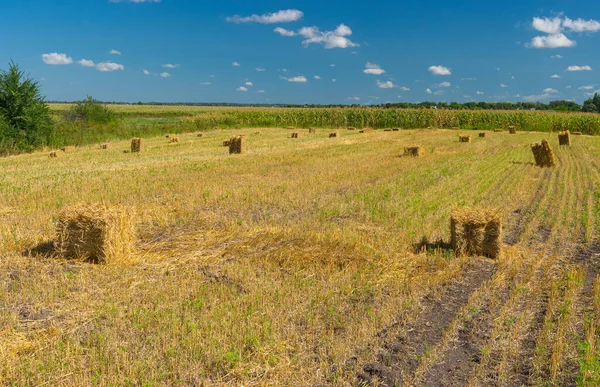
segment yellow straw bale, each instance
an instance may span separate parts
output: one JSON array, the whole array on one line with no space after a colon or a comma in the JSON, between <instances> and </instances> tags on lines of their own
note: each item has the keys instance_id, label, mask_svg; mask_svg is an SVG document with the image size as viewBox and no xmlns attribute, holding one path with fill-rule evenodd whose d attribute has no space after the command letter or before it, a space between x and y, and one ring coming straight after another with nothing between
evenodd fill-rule
<instances>
[{"instance_id":1,"label":"yellow straw bale","mask_svg":"<svg viewBox=\"0 0 600 387\"><path fill-rule=\"evenodd\" d=\"M496 259L500 257L502 249L502 216L498 210L475 208L458 208L453 211L451 215L451 244L457 255L476 256L483 256Z\"/></svg>"}]
</instances>

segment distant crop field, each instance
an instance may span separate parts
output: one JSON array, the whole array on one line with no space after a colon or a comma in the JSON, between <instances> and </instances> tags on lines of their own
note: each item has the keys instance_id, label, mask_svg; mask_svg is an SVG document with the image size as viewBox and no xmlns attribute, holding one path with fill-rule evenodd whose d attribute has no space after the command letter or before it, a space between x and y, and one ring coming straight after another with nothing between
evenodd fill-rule
<instances>
[{"instance_id":1,"label":"distant crop field","mask_svg":"<svg viewBox=\"0 0 600 387\"><path fill-rule=\"evenodd\" d=\"M177 134L177 142L163 136L145 136L141 153L131 153L130 139L110 141L104 150L97 144L57 152L57 158L48 158L48 151L0 158L0 381L6 385L229 385L352 386L361 383L396 385L597 385L600 372L600 281L598 277L600 214L600 137L572 136L572 146L559 146L556 133L487 132L485 137L473 135L471 143L459 143L459 134L474 133L463 130L338 131L339 137L329 138L331 130L319 129L310 134L301 120L294 131L280 128L236 128ZM133 209L126 214L137 230L134 255L130 261L106 265L61 258L55 251L57 217L64 209L80 204L106 203ZM463 206L497 209L503 218L502 255L496 259L455 255L449 243L451 211ZM557 160L554 168L536 167L530 145L547 137ZM232 156L222 142L244 133L245 153ZM418 157L403 156L405 146L420 146ZM492 116L524 114L545 118L541 113L488 113ZM281 114L300 117L311 112L284 110ZM242 115L255 110L234 110Z\"/></svg>"}]
</instances>

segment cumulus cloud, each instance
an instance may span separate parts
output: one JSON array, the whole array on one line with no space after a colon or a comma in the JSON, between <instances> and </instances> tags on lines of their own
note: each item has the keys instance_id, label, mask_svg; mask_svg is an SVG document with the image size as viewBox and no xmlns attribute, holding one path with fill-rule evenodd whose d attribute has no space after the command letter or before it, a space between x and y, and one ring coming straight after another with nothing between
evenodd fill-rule
<instances>
[{"instance_id":1,"label":"cumulus cloud","mask_svg":"<svg viewBox=\"0 0 600 387\"><path fill-rule=\"evenodd\" d=\"M479 95L484 95L484 92L480 91L477 91L476 94Z\"/></svg>"},{"instance_id":2,"label":"cumulus cloud","mask_svg":"<svg viewBox=\"0 0 600 387\"><path fill-rule=\"evenodd\" d=\"M263 72L267 70L263 68L262 68L256 68L255 70L258 72Z\"/></svg>"},{"instance_id":3,"label":"cumulus cloud","mask_svg":"<svg viewBox=\"0 0 600 387\"><path fill-rule=\"evenodd\" d=\"M581 90L592 90L594 87L591 85L585 85L587 86L582 86L577 89Z\"/></svg>"},{"instance_id":4,"label":"cumulus cloud","mask_svg":"<svg viewBox=\"0 0 600 387\"><path fill-rule=\"evenodd\" d=\"M534 17L532 24L533 28L541 32L549 34L556 34L562 31L562 26L561 28L562 20L559 16L551 19L546 17L542 18Z\"/></svg>"},{"instance_id":5,"label":"cumulus cloud","mask_svg":"<svg viewBox=\"0 0 600 387\"><path fill-rule=\"evenodd\" d=\"M249 81L244 84L247 86L253 86L253 83Z\"/></svg>"},{"instance_id":6,"label":"cumulus cloud","mask_svg":"<svg viewBox=\"0 0 600 387\"><path fill-rule=\"evenodd\" d=\"M451 72L449 68L439 65L437 66L430 66L428 70L429 71L433 74L436 75L451 75Z\"/></svg>"},{"instance_id":7,"label":"cumulus cloud","mask_svg":"<svg viewBox=\"0 0 600 387\"><path fill-rule=\"evenodd\" d=\"M281 36L292 37L297 35L296 32L279 27L278 27L274 29L274 32L279 33Z\"/></svg>"},{"instance_id":8,"label":"cumulus cloud","mask_svg":"<svg viewBox=\"0 0 600 387\"><path fill-rule=\"evenodd\" d=\"M335 83L337 82L337 79L333 78L335 79L332 79L332 82Z\"/></svg>"},{"instance_id":9,"label":"cumulus cloud","mask_svg":"<svg viewBox=\"0 0 600 387\"><path fill-rule=\"evenodd\" d=\"M296 9L289 9L287 10L281 10L277 12L260 15L254 14L250 16L243 17L239 15L235 15L225 19L229 22L238 23L255 23L268 24L279 23L292 22L297 21L303 18L304 14L303 12Z\"/></svg>"},{"instance_id":10,"label":"cumulus cloud","mask_svg":"<svg viewBox=\"0 0 600 387\"><path fill-rule=\"evenodd\" d=\"M569 39L562 33L544 36L537 36L533 38L529 46L535 48L550 48L573 47L576 45L576 42Z\"/></svg>"},{"instance_id":11,"label":"cumulus cloud","mask_svg":"<svg viewBox=\"0 0 600 387\"><path fill-rule=\"evenodd\" d=\"M556 74L554 74L550 77L554 79L559 79L560 77L560 75Z\"/></svg>"},{"instance_id":12,"label":"cumulus cloud","mask_svg":"<svg viewBox=\"0 0 600 387\"><path fill-rule=\"evenodd\" d=\"M478 79L474 78L461 78L462 81L475 81Z\"/></svg>"},{"instance_id":13,"label":"cumulus cloud","mask_svg":"<svg viewBox=\"0 0 600 387\"><path fill-rule=\"evenodd\" d=\"M399 88L403 91L407 91L407 92L411 90L411 89L405 86L403 86Z\"/></svg>"},{"instance_id":14,"label":"cumulus cloud","mask_svg":"<svg viewBox=\"0 0 600 387\"><path fill-rule=\"evenodd\" d=\"M552 97L551 94L545 93L546 94L537 95L523 96L524 100L529 101L537 101L547 99Z\"/></svg>"},{"instance_id":15,"label":"cumulus cloud","mask_svg":"<svg viewBox=\"0 0 600 387\"><path fill-rule=\"evenodd\" d=\"M200 82L200 85L210 85L213 83L209 82Z\"/></svg>"},{"instance_id":16,"label":"cumulus cloud","mask_svg":"<svg viewBox=\"0 0 600 387\"><path fill-rule=\"evenodd\" d=\"M304 39L301 43L306 47L311 44L322 44L326 49L355 47L359 45L346 38L352 34L351 28L341 23L334 31L320 31L318 27L303 27L298 32Z\"/></svg>"},{"instance_id":17,"label":"cumulus cloud","mask_svg":"<svg viewBox=\"0 0 600 387\"><path fill-rule=\"evenodd\" d=\"M559 54L551 56L551 58L556 59L560 59L564 58L560 55Z\"/></svg>"},{"instance_id":18,"label":"cumulus cloud","mask_svg":"<svg viewBox=\"0 0 600 387\"><path fill-rule=\"evenodd\" d=\"M104 72L122 71L126 68L121 64L110 62L101 62L96 65L96 69L99 71Z\"/></svg>"},{"instance_id":19,"label":"cumulus cloud","mask_svg":"<svg viewBox=\"0 0 600 387\"><path fill-rule=\"evenodd\" d=\"M506 88L509 87L505 84L501 83L500 86L502 88Z\"/></svg>"},{"instance_id":20,"label":"cumulus cloud","mask_svg":"<svg viewBox=\"0 0 600 387\"><path fill-rule=\"evenodd\" d=\"M591 19L586 21L586 20L580 18L575 20L572 20L566 16L562 24L564 27L574 32L596 32L600 31L600 22Z\"/></svg>"},{"instance_id":21,"label":"cumulus cloud","mask_svg":"<svg viewBox=\"0 0 600 387\"><path fill-rule=\"evenodd\" d=\"M159 75L163 78L166 78L171 77L171 73L170 75L168 72L164 72Z\"/></svg>"},{"instance_id":22,"label":"cumulus cloud","mask_svg":"<svg viewBox=\"0 0 600 387\"><path fill-rule=\"evenodd\" d=\"M168 68L173 69L177 68L181 65L177 64L172 64L169 63L161 65L165 68Z\"/></svg>"},{"instance_id":23,"label":"cumulus cloud","mask_svg":"<svg viewBox=\"0 0 600 387\"><path fill-rule=\"evenodd\" d=\"M428 88L425 90L427 94L432 94L432 93L431 89Z\"/></svg>"},{"instance_id":24,"label":"cumulus cloud","mask_svg":"<svg viewBox=\"0 0 600 387\"><path fill-rule=\"evenodd\" d=\"M398 87L393 82L389 81L383 82L378 80L377 83L378 87L384 89L388 89Z\"/></svg>"},{"instance_id":25,"label":"cumulus cloud","mask_svg":"<svg viewBox=\"0 0 600 387\"><path fill-rule=\"evenodd\" d=\"M73 63L73 62L72 58L63 53L51 53L47 54L42 54L42 59L44 63L51 65L67 65Z\"/></svg>"},{"instance_id":26,"label":"cumulus cloud","mask_svg":"<svg viewBox=\"0 0 600 387\"><path fill-rule=\"evenodd\" d=\"M143 74L148 75L150 75L150 72L148 70L144 69L142 70Z\"/></svg>"},{"instance_id":27,"label":"cumulus cloud","mask_svg":"<svg viewBox=\"0 0 600 387\"><path fill-rule=\"evenodd\" d=\"M258 90L257 93L265 93L265 91L261 89L262 90Z\"/></svg>"},{"instance_id":28,"label":"cumulus cloud","mask_svg":"<svg viewBox=\"0 0 600 387\"><path fill-rule=\"evenodd\" d=\"M580 71L591 71L592 69L589 65L580 66L572 65L574 66L569 66L567 69L567 71L571 72Z\"/></svg>"},{"instance_id":29,"label":"cumulus cloud","mask_svg":"<svg viewBox=\"0 0 600 387\"><path fill-rule=\"evenodd\" d=\"M435 95L443 95L444 93L444 91L443 90L439 90L433 93Z\"/></svg>"},{"instance_id":30,"label":"cumulus cloud","mask_svg":"<svg viewBox=\"0 0 600 387\"><path fill-rule=\"evenodd\" d=\"M590 33L600 31L600 22L591 19L585 20L581 18L574 20L561 15L553 18L543 17L544 18L536 17L533 18L532 26L535 30L546 33L546 36L535 36L530 43L525 46L536 48L548 48L571 47L575 46L576 42L568 38L564 32L570 32L581 33L586 32ZM562 58L559 54L552 57L558 60Z\"/></svg>"},{"instance_id":31,"label":"cumulus cloud","mask_svg":"<svg viewBox=\"0 0 600 387\"><path fill-rule=\"evenodd\" d=\"M109 54L116 55L121 55L121 52L117 50L113 49L109 52Z\"/></svg>"},{"instance_id":32,"label":"cumulus cloud","mask_svg":"<svg viewBox=\"0 0 600 387\"><path fill-rule=\"evenodd\" d=\"M314 77L315 80L319 80L322 78L320 76L316 75Z\"/></svg>"},{"instance_id":33,"label":"cumulus cloud","mask_svg":"<svg viewBox=\"0 0 600 387\"><path fill-rule=\"evenodd\" d=\"M365 74L380 75L386 72L378 65L370 62L366 62L366 67L363 71Z\"/></svg>"},{"instance_id":34,"label":"cumulus cloud","mask_svg":"<svg viewBox=\"0 0 600 387\"><path fill-rule=\"evenodd\" d=\"M232 61L232 66L236 67L240 67L240 64L239 63L234 61L233 63Z\"/></svg>"},{"instance_id":35,"label":"cumulus cloud","mask_svg":"<svg viewBox=\"0 0 600 387\"><path fill-rule=\"evenodd\" d=\"M95 67L95 63L92 60L82 59L77 62L77 63L84 67Z\"/></svg>"},{"instance_id":36,"label":"cumulus cloud","mask_svg":"<svg viewBox=\"0 0 600 387\"><path fill-rule=\"evenodd\" d=\"M443 82L437 85L439 87L450 87L451 85L451 83L447 81Z\"/></svg>"},{"instance_id":37,"label":"cumulus cloud","mask_svg":"<svg viewBox=\"0 0 600 387\"><path fill-rule=\"evenodd\" d=\"M305 83L307 82L307 78L303 76L295 76L297 77L287 78L286 78L288 82L297 83Z\"/></svg>"},{"instance_id":38,"label":"cumulus cloud","mask_svg":"<svg viewBox=\"0 0 600 387\"><path fill-rule=\"evenodd\" d=\"M356 101L360 100L360 98L355 96L353 97L348 97L348 100L356 100Z\"/></svg>"},{"instance_id":39,"label":"cumulus cloud","mask_svg":"<svg viewBox=\"0 0 600 387\"><path fill-rule=\"evenodd\" d=\"M238 88L237 87L236 91L246 92L249 90L245 87L242 86Z\"/></svg>"},{"instance_id":40,"label":"cumulus cloud","mask_svg":"<svg viewBox=\"0 0 600 387\"><path fill-rule=\"evenodd\" d=\"M549 94L558 93L558 91L552 88L547 88L543 90L544 93Z\"/></svg>"}]
</instances>

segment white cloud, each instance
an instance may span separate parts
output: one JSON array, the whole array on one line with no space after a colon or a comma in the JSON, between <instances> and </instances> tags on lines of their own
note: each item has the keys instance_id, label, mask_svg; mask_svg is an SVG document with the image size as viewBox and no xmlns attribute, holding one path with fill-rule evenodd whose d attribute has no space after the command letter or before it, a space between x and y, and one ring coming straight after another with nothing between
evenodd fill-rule
<instances>
[{"instance_id":1,"label":"white cloud","mask_svg":"<svg viewBox=\"0 0 600 387\"><path fill-rule=\"evenodd\" d=\"M248 81L248 82L245 83L246 86L253 86L253 83Z\"/></svg>"},{"instance_id":2,"label":"white cloud","mask_svg":"<svg viewBox=\"0 0 600 387\"><path fill-rule=\"evenodd\" d=\"M200 82L200 85L210 85L213 83L209 82Z\"/></svg>"},{"instance_id":3,"label":"white cloud","mask_svg":"<svg viewBox=\"0 0 600 387\"><path fill-rule=\"evenodd\" d=\"M461 78L462 81L475 81L478 79L474 78Z\"/></svg>"},{"instance_id":4,"label":"white cloud","mask_svg":"<svg viewBox=\"0 0 600 387\"><path fill-rule=\"evenodd\" d=\"M347 36L352 35L352 31L348 26L341 24L333 31L325 31L321 32L318 27L304 27L299 30L298 34L305 38L302 43L305 47L311 44L322 44L327 49L355 47L359 45L349 40Z\"/></svg>"},{"instance_id":5,"label":"white cloud","mask_svg":"<svg viewBox=\"0 0 600 387\"><path fill-rule=\"evenodd\" d=\"M432 94L432 93L431 89L428 88L425 90L427 94Z\"/></svg>"},{"instance_id":6,"label":"white cloud","mask_svg":"<svg viewBox=\"0 0 600 387\"><path fill-rule=\"evenodd\" d=\"M582 86L577 89L581 90L592 90L594 87L592 85L588 85L586 86Z\"/></svg>"},{"instance_id":7,"label":"white cloud","mask_svg":"<svg viewBox=\"0 0 600 387\"><path fill-rule=\"evenodd\" d=\"M320 76L316 75L314 77L315 80L319 80L322 78Z\"/></svg>"},{"instance_id":8,"label":"white cloud","mask_svg":"<svg viewBox=\"0 0 600 387\"><path fill-rule=\"evenodd\" d=\"M366 62L366 67L363 71L365 74L380 75L386 72L378 65L370 62Z\"/></svg>"},{"instance_id":9,"label":"white cloud","mask_svg":"<svg viewBox=\"0 0 600 387\"><path fill-rule=\"evenodd\" d=\"M576 45L576 42L569 39L562 33L558 33L560 34L556 34L545 36L538 36L534 37L528 47L539 48L550 48L573 47Z\"/></svg>"},{"instance_id":10,"label":"white cloud","mask_svg":"<svg viewBox=\"0 0 600 387\"><path fill-rule=\"evenodd\" d=\"M546 94L549 94L558 93L558 91L552 88L547 88L542 91Z\"/></svg>"},{"instance_id":11,"label":"white cloud","mask_svg":"<svg viewBox=\"0 0 600 387\"><path fill-rule=\"evenodd\" d=\"M267 70L264 68L256 68L255 70L258 72L263 72Z\"/></svg>"},{"instance_id":12,"label":"white cloud","mask_svg":"<svg viewBox=\"0 0 600 387\"><path fill-rule=\"evenodd\" d=\"M164 72L159 75L163 78L166 78L171 77L171 73L170 75L168 72Z\"/></svg>"},{"instance_id":13,"label":"white cloud","mask_svg":"<svg viewBox=\"0 0 600 387\"><path fill-rule=\"evenodd\" d=\"M439 90L433 93L435 95L443 95L444 93L444 91L443 90Z\"/></svg>"},{"instance_id":14,"label":"white cloud","mask_svg":"<svg viewBox=\"0 0 600 387\"><path fill-rule=\"evenodd\" d=\"M249 90L245 87L242 86L238 88L237 87L236 91L246 92Z\"/></svg>"},{"instance_id":15,"label":"white cloud","mask_svg":"<svg viewBox=\"0 0 600 387\"><path fill-rule=\"evenodd\" d=\"M289 82L296 83L305 83L307 82L307 78L303 76L295 76L297 77L287 78L288 83Z\"/></svg>"},{"instance_id":16,"label":"white cloud","mask_svg":"<svg viewBox=\"0 0 600 387\"><path fill-rule=\"evenodd\" d=\"M451 72L449 68L443 66L437 65L439 66L430 66L428 70L433 74L436 75L451 75Z\"/></svg>"},{"instance_id":17,"label":"white cloud","mask_svg":"<svg viewBox=\"0 0 600 387\"><path fill-rule=\"evenodd\" d=\"M262 90L258 90L257 93L265 93L265 91L261 89Z\"/></svg>"},{"instance_id":18,"label":"white cloud","mask_svg":"<svg viewBox=\"0 0 600 387\"><path fill-rule=\"evenodd\" d=\"M77 62L77 63L84 67L95 67L95 63L92 60L82 59Z\"/></svg>"},{"instance_id":19,"label":"white cloud","mask_svg":"<svg viewBox=\"0 0 600 387\"><path fill-rule=\"evenodd\" d=\"M560 17L556 17L551 19L546 17L542 18L534 17L532 25L535 30L549 34L559 34L562 30L562 26L561 28L562 21Z\"/></svg>"},{"instance_id":20,"label":"white cloud","mask_svg":"<svg viewBox=\"0 0 600 387\"><path fill-rule=\"evenodd\" d=\"M297 35L296 32L279 27L278 27L274 29L274 32L279 33L281 36L292 37Z\"/></svg>"},{"instance_id":21,"label":"white cloud","mask_svg":"<svg viewBox=\"0 0 600 387\"><path fill-rule=\"evenodd\" d=\"M591 71L592 69L591 67L587 65L583 66L577 66L573 65L575 66L569 66L567 69L567 71L571 72L578 71Z\"/></svg>"},{"instance_id":22,"label":"white cloud","mask_svg":"<svg viewBox=\"0 0 600 387\"><path fill-rule=\"evenodd\" d=\"M165 68L168 68L173 69L177 68L181 65L177 64L172 64L169 63L161 65Z\"/></svg>"},{"instance_id":23,"label":"white cloud","mask_svg":"<svg viewBox=\"0 0 600 387\"><path fill-rule=\"evenodd\" d=\"M551 97L551 95L547 93L546 94L538 95L534 95L526 96L522 97L527 101L537 101L547 99Z\"/></svg>"},{"instance_id":24,"label":"white cloud","mask_svg":"<svg viewBox=\"0 0 600 387\"><path fill-rule=\"evenodd\" d=\"M389 81L383 82L378 80L377 83L378 87L384 89L394 88L398 86L393 83L394 82Z\"/></svg>"},{"instance_id":25,"label":"white cloud","mask_svg":"<svg viewBox=\"0 0 600 387\"><path fill-rule=\"evenodd\" d=\"M353 97L348 97L348 100L356 100L356 101L360 100L360 98L355 96Z\"/></svg>"},{"instance_id":26,"label":"white cloud","mask_svg":"<svg viewBox=\"0 0 600 387\"><path fill-rule=\"evenodd\" d=\"M477 91L476 94L479 95L484 95L484 92L480 91Z\"/></svg>"},{"instance_id":27,"label":"white cloud","mask_svg":"<svg viewBox=\"0 0 600 387\"><path fill-rule=\"evenodd\" d=\"M407 92L411 90L411 89L405 86L403 86L399 88L403 91L407 91Z\"/></svg>"},{"instance_id":28,"label":"white cloud","mask_svg":"<svg viewBox=\"0 0 600 387\"><path fill-rule=\"evenodd\" d=\"M333 78L335 79L332 79L332 82L335 83L337 82L337 79Z\"/></svg>"},{"instance_id":29,"label":"white cloud","mask_svg":"<svg viewBox=\"0 0 600 387\"><path fill-rule=\"evenodd\" d=\"M99 71L104 72L123 71L125 69L123 65L111 62L101 62L96 65L96 69Z\"/></svg>"},{"instance_id":30,"label":"white cloud","mask_svg":"<svg viewBox=\"0 0 600 387\"><path fill-rule=\"evenodd\" d=\"M63 53L52 53L48 54L42 54L42 59L44 63L51 65L67 65L73 63L73 62L72 58Z\"/></svg>"},{"instance_id":31,"label":"white cloud","mask_svg":"<svg viewBox=\"0 0 600 387\"><path fill-rule=\"evenodd\" d=\"M232 61L232 66L236 67L240 67L240 64L239 63L234 61L233 63Z\"/></svg>"},{"instance_id":32,"label":"white cloud","mask_svg":"<svg viewBox=\"0 0 600 387\"><path fill-rule=\"evenodd\" d=\"M330 68L331 67L335 68L336 66L336 64L330 64Z\"/></svg>"},{"instance_id":33,"label":"white cloud","mask_svg":"<svg viewBox=\"0 0 600 387\"><path fill-rule=\"evenodd\" d=\"M509 87L505 84L501 83L500 86L502 88L506 88Z\"/></svg>"},{"instance_id":34,"label":"white cloud","mask_svg":"<svg viewBox=\"0 0 600 387\"><path fill-rule=\"evenodd\" d=\"M568 89L571 89L572 87L573 86L569 85L564 88Z\"/></svg>"},{"instance_id":35,"label":"white cloud","mask_svg":"<svg viewBox=\"0 0 600 387\"><path fill-rule=\"evenodd\" d=\"M550 77L554 79L558 79L561 77L557 74L555 74Z\"/></svg>"},{"instance_id":36,"label":"white cloud","mask_svg":"<svg viewBox=\"0 0 600 387\"><path fill-rule=\"evenodd\" d=\"M121 55L121 52L117 50L113 49L109 52L109 54L116 55Z\"/></svg>"},{"instance_id":37,"label":"white cloud","mask_svg":"<svg viewBox=\"0 0 600 387\"><path fill-rule=\"evenodd\" d=\"M437 85L439 87L450 87L451 85L451 83L447 81L443 82Z\"/></svg>"},{"instance_id":38,"label":"white cloud","mask_svg":"<svg viewBox=\"0 0 600 387\"><path fill-rule=\"evenodd\" d=\"M558 54L556 55L551 56L551 58L556 59L561 59L564 57Z\"/></svg>"},{"instance_id":39,"label":"white cloud","mask_svg":"<svg viewBox=\"0 0 600 387\"><path fill-rule=\"evenodd\" d=\"M566 16L563 22L563 27L564 27L574 32L596 32L600 31L600 22L593 20L589 20L587 21L580 18L575 20L572 20L567 17Z\"/></svg>"},{"instance_id":40,"label":"white cloud","mask_svg":"<svg viewBox=\"0 0 600 387\"><path fill-rule=\"evenodd\" d=\"M277 12L260 15L254 14L250 16L244 17L237 15L225 18L228 22L239 23L249 23L254 22L264 24L283 23L288 22L292 22L297 21L303 18L304 12L294 9L289 9L287 10L281 10Z\"/></svg>"},{"instance_id":41,"label":"white cloud","mask_svg":"<svg viewBox=\"0 0 600 387\"><path fill-rule=\"evenodd\" d=\"M146 75L150 75L150 72L148 70L144 69L141 71Z\"/></svg>"}]
</instances>

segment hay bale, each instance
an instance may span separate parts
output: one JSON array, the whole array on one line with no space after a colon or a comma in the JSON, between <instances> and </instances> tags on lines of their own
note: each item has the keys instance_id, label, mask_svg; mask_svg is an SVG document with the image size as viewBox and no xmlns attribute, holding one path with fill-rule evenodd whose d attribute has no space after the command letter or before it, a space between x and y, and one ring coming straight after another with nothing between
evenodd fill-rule
<instances>
[{"instance_id":1,"label":"hay bale","mask_svg":"<svg viewBox=\"0 0 600 387\"><path fill-rule=\"evenodd\" d=\"M311 127L308 130L310 135L311 134L316 134L317 130L316 132L316 128Z\"/></svg>"},{"instance_id":2,"label":"hay bale","mask_svg":"<svg viewBox=\"0 0 600 387\"><path fill-rule=\"evenodd\" d=\"M173 144L175 143L179 143L179 139L178 136L174 135L172 135L169 140L169 143Z\"/></svg>"},{"instance_id":3,"label":"hay bale","mask_svg":"<svg viewBox=\"0 0 600 387\"><path fill-rule=\"evenodd\" d=\"M409 146L404 148L404 156L419 157L420 157L424 156L425 152L423 147L419 146Z\"/></svg>"},{"instance_id":4,"label":"hay bale","mask_svg":"<svg viewBox=\"0 0 600 387\"><path fill-rule=\"evenodd\" d=\"M58 218L56 226L56 233L57 239L56 244L57 250L64 258L79 258L98 263L120 263L131 261L135 246L136 233L133 221L134 217L132 209L119 205L94 204L90 205L82 204L68 208L62 212Z\"/></svg>"},{"instance_id":5,"label":"hay bale","mask_svg":"<svg viewBox=\"0 0 600 387\"><path fill-rule=\"evenodd\" d=\"M385 132L392 132L392 129L384 129Z\"/></svg>"},{"instance_id":6,"label":"hay bale","mask_svg":"<svg viewBox=\"0 0 600 387\"><path fill-rule=\"evenodd\" d=\"M365 128L362 130L358 132L361 133L368 133L373 132L373 129L371 128Z\"/></svg>"},{"instance_id":7,"label":"hay bale","mask_svg":"<svg viewBox=\"0 0 600 387\"><path fill-rule=\"evenodd\" d=\"M470 143L471 141L471 136L469 135L459 135L459 142L464 143Z\"/></svg>"},{"instance_id":8,"label":"hay bale","mask_svg":"<svg viewBox=\"0 0 600 387\"><path fill-rule=\"evenodd\" d=\"M301 137L302 135L301 133L295 132L291 134L291 138L295 138L297 139Z\"/></svg>"},{"instance_id":9,"label":"hay bale","mask_svg":"<svg viewBox=\"0 0 600 387\"><path fill-rule=\"evenodd\" d=\"M502 129L494 129L494 132L499 133L500 132L504 132L504 130Z\"/></svg>"},{"instance_id":10,"label":"hay bale","mask_svg":"<svg viewBox=\"0 0 600 387\"><path fill-rule=\"evenodd\" d=\"M75 147L73 146L67 146L60 148L60 150L66 153L69 152L73 151Z\"/></svg>"},{"instance_id":11,"label":"hay bale","mask_svg":"<svg viewBox=\"0 0 600 387\"><path fill-rule=\"evenodd\" d=\"M544 167L552 167L556 165L556 162L554 154L547 140L543 139L540 143L536 143L531 146L535 161L537 166Z\"/></svg>"},{"instance_id":12,"label":"hay bale","mask_svg":"<svg viewBox=\"0 0 600 387\"><path fill-rule=\"evenodd\" d=\"M582 134L582 132L573 132L572 134L574 135L581 136Z\"/></svg>"},{"instance_id":13,"label":"hay bale","mask_svg":"<svg viewBox=\"0 0 600 387\"><path fill-rule=\"evenodd\" d=\"M297 128L295 127L291 126L286 128L289 130L294 130Z\"/></svg>"},{"instance_id":14,"label":"hay bale","mask_svg":"<svg viewBox=\"0 0 600 387\"><path fill-rule=\"evenodd\" d=\"M392 131L397 132L401 131L400 130L399 128L393 128Z\"/></svg>"},{"instance_id":15,"label":"hay bale","mask_svg":"<svg viewBox=\"0 0 600 387\"><path fill-rule=\"evenodd\" d=\"M110 145L108 143L104 143L100 145L100 149L104 150L108 149Z\"/></svg>"},{"instance_id":16,"label":"hay bale","mask_svg":"<svg viewBox=\"0 0 600 387\"><path fill-rule=\"evenodd\" d=\"M229 147L231 144L231 140L226 140L224 141L223 142L223 146L225 147Z\"/></svg>"},{"instance_id":17,"label":"hay bale","mask_svg":"<svg viewBox=\"0 0 600 387\"><path fill-rule=\"evenodd\" d=\"M559 132L558 137L559 141L559 145L563 146L563 145L567 146L571 146L570 133L567 129L567 131L561 132Z\"/></svg>"},{"instance_id":18,"label":"hay bale","mask_svg":"<svg viewBox=\"0 0 600 387\"><path fill-rule=\"evenodd\" d=\"M357 129L355 127L351 126L349 126L348 129L350 131L354 131Z\"/></svg>"},{"instance_id":19,"label":"hay bale","mask_svg":"<svg viewBox=\"0 0 600 387\"><path fill-rule=\"evenodd\" d=\"M138 153L142 151L143 145L143 139L141 138L133 138L131 141L131 152L134 153Z\"/></svg>"},{"instance_id":20,"label":"hay bale","mask_svg":"<svg viewBox=\"0 0 600 387\"><path fill-rule=\"evenodd\" d=\"M230 144L229 147L229 153L232 154L240 154L245 153L246 149L245 142L245 136L238 135L233 137L229 140Z\"/></svg>"},{"instance_id":21,"label":"hay bale","mask_svg":"<svg viewBox=\"0 0 600 387\"><path fill-rule=\"evenodd\" d=\"M457 255L476 256L483 256L496 259L500 257L502 244L502 216L498 210L474 208L458 208L453 211L451 215L451 244Z\"/></svg>"},{"instance_id":22,"label":"hay bale","mask_svg":"<svg viewBox=\"0 0 600 387\"><path fill-rule=\"evenodd\" d=\"M480 132L479 135L480 138L484 138L486 137L486 133L484 132Z\"/></svg>"},{"instance_id":23,"label":"hay bale","mask_svg":"<svg viewBox=\"0 0 600 387\"><path fill-rule=\"evenodd\" d=\"M203 137L206 135L203 133L199 133L198 132L197 137Z\"/></svg>"},{"instance_id":24,"label":"hay bale","mask_svg":"<svg viewBox=\"0 0 600 387\"><path fill-rule=\"evenodd\" d=\"M57 152L55 151L51 151L49 154L49 158L57 158L58 156Z\"/></svg>"},{"instance_id":25,"label":"hay bale","mask_svg":"<svg viewBox=\"0 0 600 387\"><path fill-rule=\"evenodd\" d=\"M514 126L509 126L509 133L512 134L516 134L517 132L516 127Z\"/></svg>"},{"instance_id":26,"label":"hay bale","mask_svg":"<svg viewBox=\"0 0 600 387\"><path fill-rule=\"evenodd\" d=\"M337 132L332 132L329 134L329 138L335 138L339 137L339 133Z\"/></svg>"}]
</instances>

